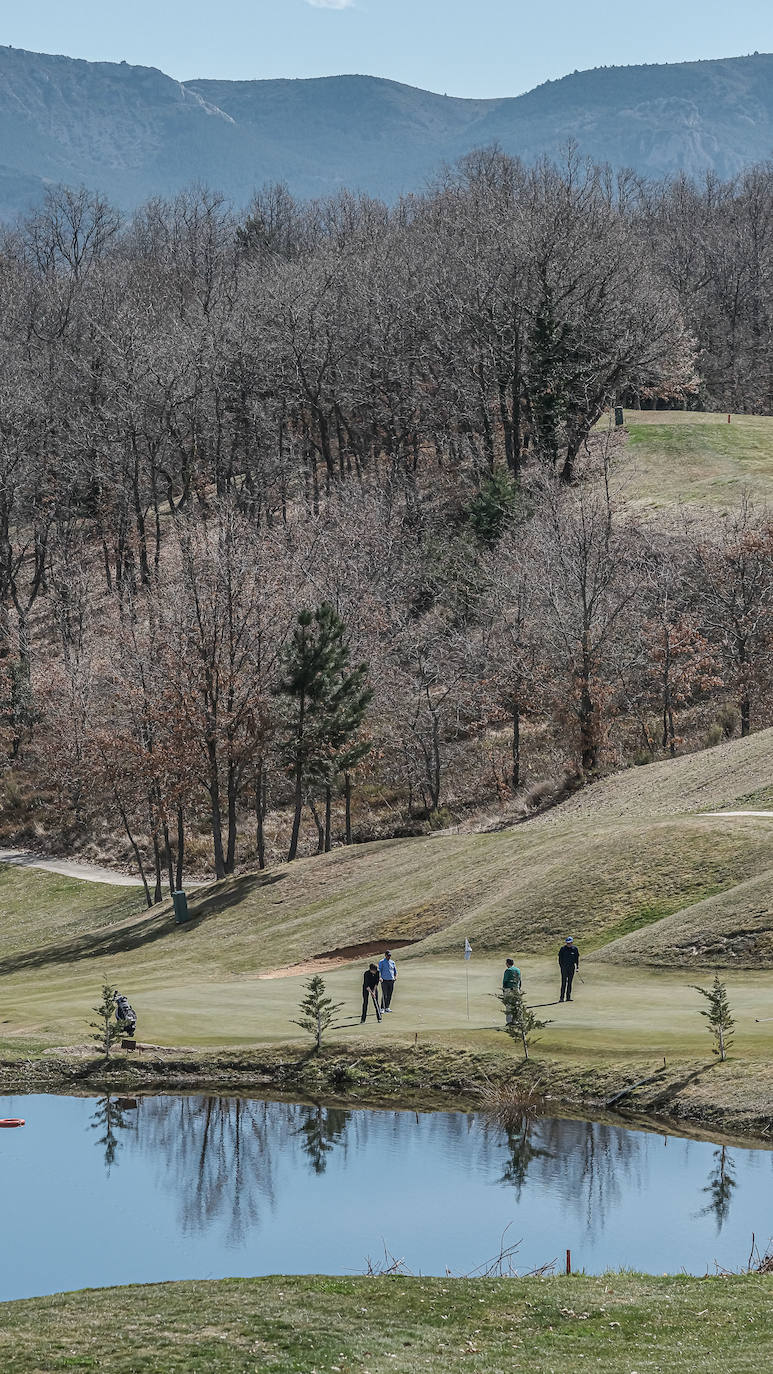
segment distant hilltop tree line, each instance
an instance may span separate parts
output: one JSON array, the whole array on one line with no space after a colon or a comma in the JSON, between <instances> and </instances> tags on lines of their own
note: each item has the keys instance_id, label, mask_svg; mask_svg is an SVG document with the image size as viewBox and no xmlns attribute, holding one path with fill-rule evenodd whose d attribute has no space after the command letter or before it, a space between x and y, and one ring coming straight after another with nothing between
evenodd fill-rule
<instances>
[{"instance_id":1,"label":"distant hilltop tree line","mask_svg":"<svg viewBox=\"0 0 773 1374\"><path fill-rule=\"evenodd\" d=\"M695 724L712 739L766 725L771 674L773 536L770 513L744 499L728 517L641 523L615 494L615 435L597 422L614 401L773 410L773 169L757 167L736 182L646 186L575 161L527 169L491 149L468 158L431 190L391 208L361 197L297 204L280 186L262 192L242 220L206 190L148 204L127 223L98 197L61 190L0 243L0 659L3 836L131 856L143 874L149 904L184 879L185 863L217 874L375 835L408 833L484 807L540 806L610 763L676 753Z\"/></svg>"}]
</instances>

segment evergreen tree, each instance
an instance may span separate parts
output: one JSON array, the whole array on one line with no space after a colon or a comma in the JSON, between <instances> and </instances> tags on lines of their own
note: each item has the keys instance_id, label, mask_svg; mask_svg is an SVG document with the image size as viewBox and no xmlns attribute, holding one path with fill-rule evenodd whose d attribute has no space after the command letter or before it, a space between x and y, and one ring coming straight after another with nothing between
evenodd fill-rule
<instances>
[{"instance_id":1,"label":"evergreen tree","mask_svg":"<svg viewBox=\"0 0 773 1374\"><path fill-rule=\"evenodd\" d=\"M111 1047L120 1033L119 1027L113 1020L115 1009L115 996L111 984L104 982L102 992L102 1003L93 1009L98 1019L88 1023L95 1033L92 1037L104 1052L106 1058L110 1057Z\"/></svg>"},{"instance_id":2,"label":"evergreen tree","mask_svg":"<svg viewBox=\"0 0 773 1374\"><path fill-rule=\"evenodd\" d=\"M547 1023L539 1020L525 1002L522 990L514 987L505 989L496 995L498 1000L502 1003L506 1021L505 1029L512 1039L521 1041L525 1059L529 1059L529 1043L534 1039L534 1032L543 1028Z\"/></svg>"},{"instance_id":3,"label":"evergreen tree","mask_svg":"<svg viewBox=\"0 0 773 1374\"><path fill-rule=\"evenodd\" d=\"M324 603L313 612L301 611L285 659L285 673L278 689L292 705L291 723L282 747L287 769L295 784L295 807L288 862L296 858L304 798L325 791L327 817L325 847L329 849L329 819L331 790L336 777L342 771L349 772L367 750L367 744L354 744L372 695L367 683L367 664L362 664L350 670L344 623L331 605Z\"/></svg>"},{"instance_id":4,"label":"evergreen tree","mask_svg":"<svg viewBox=\"0 0 773 1374\"><path fill-rule=\"evenodd\" d=\"M486 477L479 490L466 508L467 521L478 544L491 548L495 546L508 522L514 516L518 502L518 486L507 470L497 468Z\"/></svg>"},{"instance_id":5,"label":"evergreen tree","mask_svg":"<svg viewBox=\"0 0 773 1374\"><path fill-rule=\"evenodd\" d=\"M291 1020L314 1037L316 1051L320 1050L323 1035L333 1024L337 1012L342 1009L344 1003L335 1003L327 995L324 981L320 975L313 975L306 984L306 992L300 1003L300 1016Z\"/></svg>"},{"instance_id":6,"label":"evergreen tree","mask_svg":"<svg viewBox=\"0 0 773 1374\"><path fill-rule=\"evenodd\" d=\"M714 1053L724 1062L734 1034L734 1020L728 998L726 986L716 972L712 987L707 989L692 985L708 1002L708 1007L699 1013L707 1019L710 1031L714 1040Z\"/></svg>"},{"instance_id":7,"label":"evergreen tree","mask_svg":"<svg viewBox=\"0 0 773 1374\"><path fill-rule=\"evenodd\" d=\"M530 353L531 363L527 394L528 408L538 451L551 467L557 467L559 452L561 426L566 412L565 369L567 344L566 329L556 321L551 289L543 280L541 303L536 315L532 332Z\"/></svg>"}]
</instances>

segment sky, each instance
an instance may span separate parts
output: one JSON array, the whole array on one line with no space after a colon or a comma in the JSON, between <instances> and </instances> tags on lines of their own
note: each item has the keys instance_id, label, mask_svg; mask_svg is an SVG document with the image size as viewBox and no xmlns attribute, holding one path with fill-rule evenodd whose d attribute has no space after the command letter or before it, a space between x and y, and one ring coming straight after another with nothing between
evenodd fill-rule
<instances>
[{"instance_id":1,"label":"sky","mask_svg":"<svg viewBox=\"0 0 773 1374\"><path fill-rule=\"evenodd\" d=\"M773 51L773 2L763 0L648 0L643 9L621 0L409 0L130 0L0 0L0 41L16 47L95 60L121 61L157 67L179 80L201 77L240 79L366 73L457 96L488 97L514 95L575 70L599 66L689 60Z\"/></svg>"}]
</instances>

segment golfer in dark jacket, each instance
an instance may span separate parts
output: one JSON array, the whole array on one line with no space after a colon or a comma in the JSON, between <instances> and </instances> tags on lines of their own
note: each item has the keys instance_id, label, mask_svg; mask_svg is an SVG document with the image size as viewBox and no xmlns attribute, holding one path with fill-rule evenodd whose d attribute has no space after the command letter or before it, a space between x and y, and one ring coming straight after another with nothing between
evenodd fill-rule
<instances>
[{"instance_id":1,"label":"golfer in dark jacket","mask_svg":"<svg viewBox=\"0 0 773 1374\"><path fill-rule=\"evenodd\" d=\"M363 984L363 998L361 1024L366 1021L369 1002L372 1001L375 1008L377 1019L380 1023L382 1017L378 1002L378 989L380 981L380 977L377 965L372 962L364 973Z\"/></svg>"},{"instance_id":2,"label":"golfer in dark jacket","mask_svg":"<svg viewBox=\"0 0 773 1374\"><path fill-rule=\"evenodd\" d=\"M572 985L574 975L579 966L579 952L572 937L567 937L558 954L558 961L560 966L562 979L560 1001L571 1001Z\"/></svg>"}]
</instances>

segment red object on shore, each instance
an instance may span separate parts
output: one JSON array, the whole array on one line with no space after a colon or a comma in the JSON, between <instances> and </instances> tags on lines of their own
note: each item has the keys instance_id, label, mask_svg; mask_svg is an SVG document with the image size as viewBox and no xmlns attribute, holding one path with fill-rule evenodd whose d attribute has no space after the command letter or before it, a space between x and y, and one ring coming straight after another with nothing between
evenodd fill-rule
<instances>
[{"instance_id":1,"label":"red object on shore","mask_svg":"<svg viewBox=\"0 0 773 1374\"><path fill-rule=\"evenodd\" d=\"M21 1127L25 1125L25 1120L20 1118L8 1118L4 1119L0 1119L0 1128L6 1128Z\"/></svg>"}]
</instances>

